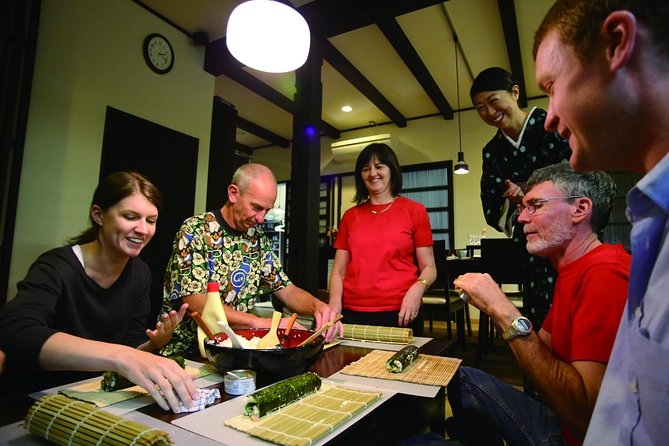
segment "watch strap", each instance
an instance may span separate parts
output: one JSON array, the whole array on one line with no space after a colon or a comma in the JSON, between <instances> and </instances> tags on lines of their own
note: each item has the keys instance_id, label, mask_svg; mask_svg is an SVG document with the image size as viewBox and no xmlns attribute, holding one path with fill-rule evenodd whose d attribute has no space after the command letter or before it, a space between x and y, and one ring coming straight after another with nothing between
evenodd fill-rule
<instances>
[{"instance_id":1,"label":"watch strap","mask_svg":"<svg viewBox=\"0 0 669 446\"><path fill-rule=\"evenodd\" d=\"M513 322L502 334L502 336L503 340L507 341L512 339L518 336L518 331L514 325L513 326Z\"/></svg>"},{"instance_id":2,"label":"watch strap","mask_svg":"<svg viewBox=\"0 0 669 446\"><path fill-rule=\"evenodd\" d=\"M533 328L531 322L527 318L523 317L518 317L513 320L511 324L502 334L502 338L507 341L519 336L527 336L532 332ZM528 321L529 329L525 330L520 328L519 323L520 320Z\"/></svg>"}]
</instances>

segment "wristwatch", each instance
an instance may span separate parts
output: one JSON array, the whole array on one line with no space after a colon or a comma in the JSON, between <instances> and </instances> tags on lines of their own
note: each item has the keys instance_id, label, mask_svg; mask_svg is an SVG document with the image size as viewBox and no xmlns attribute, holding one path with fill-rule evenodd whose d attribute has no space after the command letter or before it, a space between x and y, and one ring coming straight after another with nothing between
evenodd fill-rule
<instances>
[{"instance_id":1,"label":"wristwatch","mask_svg":"<svg viewBox=\"0 0 669 446\"><path fill-rule=\"evenodd\" d=\"M524 317L518 317L512 321L511 325L502 333L502 338L506 341L510 340L518 336L527 336L532 332L533 328L530 320Z\"/></svg>"}]
</instances>

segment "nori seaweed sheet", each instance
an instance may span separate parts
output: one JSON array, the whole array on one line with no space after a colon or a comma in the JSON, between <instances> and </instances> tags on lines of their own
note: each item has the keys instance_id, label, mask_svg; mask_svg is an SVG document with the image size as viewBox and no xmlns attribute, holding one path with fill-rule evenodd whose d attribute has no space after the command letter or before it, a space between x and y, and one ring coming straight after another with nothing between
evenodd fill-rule
<instances>
[{"instance_id":1,"label":"nori seaweed sheet","mask_svg":"<svg viewBox=\"0 0 669 446\"><path fill-rule=\"evenodd\" d=\"M244 408L244 414L256 418L260 418L303 397L320 389L321 383L320 377L316 374L312 372L308 372L291 377L265 388L248 395Z\"/></svg>"}]
</instances>

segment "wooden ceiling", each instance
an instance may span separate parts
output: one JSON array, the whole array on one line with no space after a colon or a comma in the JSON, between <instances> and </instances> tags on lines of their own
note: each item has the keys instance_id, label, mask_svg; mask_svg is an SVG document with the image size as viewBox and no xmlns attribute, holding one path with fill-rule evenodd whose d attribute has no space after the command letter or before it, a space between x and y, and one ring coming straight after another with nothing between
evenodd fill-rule
<instances>
[{"instance_id":1,"label":"wooden ceiling","mask_svg":"<svg viewBox=\"0 0 669 446\"><path fill-rule=\"evenodd\" d=\"M294 0L289 3L302 14L310 25L312 44L321 48L324 60L322 68L323 99L321 133L337 140L344 131L389 123L401 127L410 126L412 120L435 115L452 120L454 111L471 107L468 91L475 75L489 66L500 66L510 71L521 88L521 105L526 105L526 99L543 95L534 82L534 63L531 56L533 34L553 0L450 0L445 2L429 0ZM294 72L282 74L264 73L243 66L230 55L225 44L227 19L239 0L189 0L185 1L135 0L186 33L198 39L206 38L205 70L216 76L214 95L234 105L238 112L237 143L253 149L271 146L289 147L292 136L292 118L295 77ZM456 53L458 58L459 92L456 86ZM354 110L347 113L340 109L347 104Z\"/></svg>"}]
</instances>

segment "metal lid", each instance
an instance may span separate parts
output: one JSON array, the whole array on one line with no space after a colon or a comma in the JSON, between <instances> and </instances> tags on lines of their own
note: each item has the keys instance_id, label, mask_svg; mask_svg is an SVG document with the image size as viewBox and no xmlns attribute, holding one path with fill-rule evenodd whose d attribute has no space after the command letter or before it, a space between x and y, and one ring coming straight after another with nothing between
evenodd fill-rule
<instances>
[{"instance_id":1,"label":"metal lid","mask_svg":"<svg viewBox=\"0 0 669 446\"><path fill-rule=\"evenodd\" d=\"M250 378L255 379L256 375L256 371L245 369L237 369L226 372L225 377L226 379L233 380L248 379Z\"/></svg>"}]
</instances>

